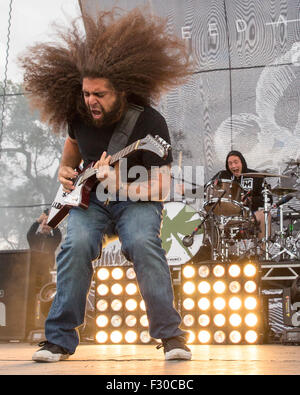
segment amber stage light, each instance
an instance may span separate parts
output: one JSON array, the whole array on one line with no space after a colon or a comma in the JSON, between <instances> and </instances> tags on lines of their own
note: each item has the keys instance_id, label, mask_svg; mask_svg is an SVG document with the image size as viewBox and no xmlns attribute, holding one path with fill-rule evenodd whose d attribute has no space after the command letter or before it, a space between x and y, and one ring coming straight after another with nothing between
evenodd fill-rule
<instances>
[{"instance_id":1,"label":"amber stage light","mask_svg":"<svg viewBox=\"0 0 300 395\"><path fill-rule=\"evenodd\" d=\"M255 262L222 263L210 261L200 264L187 264L182 267L181 299L183 328L190 333L189 344L254 344L260 342L262 333L262 318L259 295L259 271Z\"/></svg>"}]
</instances>

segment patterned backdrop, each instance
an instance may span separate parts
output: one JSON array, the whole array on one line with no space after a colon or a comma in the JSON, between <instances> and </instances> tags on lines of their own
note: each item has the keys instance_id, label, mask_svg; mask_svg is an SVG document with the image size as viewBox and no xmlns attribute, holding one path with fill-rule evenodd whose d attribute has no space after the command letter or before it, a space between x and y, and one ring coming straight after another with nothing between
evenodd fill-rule
<instances>
[{"instance_id":1,"label":"patterned backdrop","mask_svg":"<svg viewBox=\"0 0 300 395\"><path fill-rule=\"evenodd\" d=\"M184 40L195 65L195 72L188 84L172 91L156 105L166 118L171 135L175 162L184 166L202 167L204 173L192 174L187 181L191 181L202 187L212 176L225 166L226 155L232 149L240 150L244 155L250 168L280 174L291 175L290 179L281 180L281 185L299 188L300 178L297 174L298 168L296 164L290 161L300 158L300 15L299 0L183 0L143 0L81 0L81 10L93 16L97 9L106 10L115 5L127 10L140 6L149 6L152 12L167 18L169 31L174 32ZM288 203L290 207L300 211L299 197L296 193L294 198ZM279 182L280 178L269 178L270 185L274 186ZM200 206L203 201L203 196L199 194ZM292 210L286 206L285 211Z\"/></svg>"},{"instance_id":2,"label":"patterned backdrop","mask_svg":"<svg viewBox=\"0 0 300 395\"><path fill-rule=\"evenodd\" d=\"M201 0L151 0L147 1L129 0L85 0L80 2L83 11L93 15L96 9L110 9L114 3L124 9L131 9L138 5L148 5L154 13L167 18L170 32L174 32L184 39L195 62L195 73L189 84L173 91L161 100L158 107L167 119L172 137L175 156L182 150L183 164L203 165L206 180L223 167L226 155L230 149L238 149L244 153L250 166L259 170L269 168L283 171L287 160L300 156L300 134L299 101L300 31L299 0L232 0L228 1L218 0L205 1Z\"/></svg>"}]
</instances>

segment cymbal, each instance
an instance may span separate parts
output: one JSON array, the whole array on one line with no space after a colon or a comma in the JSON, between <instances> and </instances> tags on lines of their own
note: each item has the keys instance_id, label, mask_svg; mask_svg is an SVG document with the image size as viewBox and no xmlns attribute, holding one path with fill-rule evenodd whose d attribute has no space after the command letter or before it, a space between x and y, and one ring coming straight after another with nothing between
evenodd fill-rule
<instances>
[{"instance_id":1,"label":"cymbal","mask_svg":"<svg viewBox=\"0 0 300 395\"><path fill-rule=\"evenodd\" d=\"M283 219L286 220L298 220L300 219L300 215L299 213L295 213L287 212L285 213L283 213ZM278 216L272 218L272 222L279 222L280 220Z\"/></svg>"},{"instance_id":2,"label":"cymbal","mask_svg":"<svg viewBox=\"0 0 300 395\"><path fill-rule=\"evenodd\" d=\"M287 178L289 178L291 177L277 174L266 173L252 172L254 173L244 173L240 174L243 176L254 177L260 178L273 177Z\"/></svg>"},{"instance_id":3,"label":"cymbal","mask_svg":"<svg viewBox=\"0 0 300 395\"><path fill-rule=\"evenodd\" d=\"M293 166L295 165L298 166L300 165L300 159L295 159L297 160L292 159L291 160L284 162L287 164Z\"/></svg>"},{"instance_id":4,"label":"cymbal","mask_svg":"<svg viewBox=\"0 0 300 395\"><path fill-rule=\"evenodd\" d=\"M273 187L275 188L271 189L271 192L276 195L281 196L291 193L298 192L298 190L293 188L279 187Z\"/></svg>"},{"instance_id":5,"label":"cymbal","mask_svg":"<svg viewBox=\"0 0 300 395\"><path fill-rule=\"evenodd\" d=\"M298 220L300 219L300 214L294 213L284 213L283 218L283 219L287 219Z\"/></svg>"}]
</instances>

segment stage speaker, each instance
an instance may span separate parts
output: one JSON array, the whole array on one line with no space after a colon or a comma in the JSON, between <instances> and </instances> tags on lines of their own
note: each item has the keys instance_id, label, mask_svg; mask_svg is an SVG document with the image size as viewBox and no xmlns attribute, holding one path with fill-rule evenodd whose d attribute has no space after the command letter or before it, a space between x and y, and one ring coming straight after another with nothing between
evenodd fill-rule
<instances>
[{"instance_id":1,"label":"stage speaker","mask_svg":"<svg viewBox=\"0 0 300 395\"><path fill-rule=\"evenodd\" d=\"M16 251L10 250L8 251L0 251L0 340L25 340L29 332L38 328L36 327L38 322L36 300L39 293L44 284L50 281L51 277L49 268L54 258L42 252L26 250L20 250Z\"/></svg>"}]
</instances>

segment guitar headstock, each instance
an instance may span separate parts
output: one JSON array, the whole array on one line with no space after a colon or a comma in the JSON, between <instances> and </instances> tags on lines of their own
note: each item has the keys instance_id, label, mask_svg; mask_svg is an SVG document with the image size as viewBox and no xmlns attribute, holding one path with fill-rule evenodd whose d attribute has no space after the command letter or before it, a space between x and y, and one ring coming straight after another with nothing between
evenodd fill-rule
<instances>
[{"instance_id":1,"label":"guitar headstock","mask_svg":"<svg viewBox=\"0 0 300 395\"><path fill-rule=\"evenodd\" d=\"M146 137L140 140L137 149L150 151L154 153L160 157L166 159L168 152L171 148L171 145L167 143L164 139L157 135L154 138L152 135L148 134Z\"/></svg>"}]
</instances>

